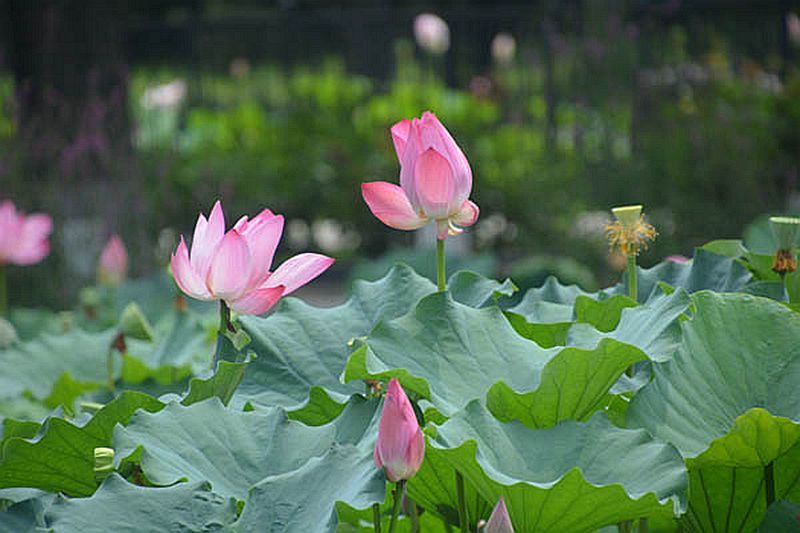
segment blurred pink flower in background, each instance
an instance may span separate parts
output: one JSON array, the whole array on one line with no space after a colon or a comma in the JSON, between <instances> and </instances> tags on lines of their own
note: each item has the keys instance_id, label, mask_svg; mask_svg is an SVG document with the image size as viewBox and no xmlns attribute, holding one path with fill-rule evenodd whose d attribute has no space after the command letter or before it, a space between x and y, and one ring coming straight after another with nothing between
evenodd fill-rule
<instances>
[{"instance_id":1,"label":"blurred pink flower in background","mask_svg":"<svg viewBox=\"0 0 800 533\"><path fill-rule=\"evenodd\" d=\"M29 265L38 263L48 255L50 248L48 237L52 231L52 219L48 215L36 213L27 216L17 210L12 201L6 200L0 203L0 265L5 264Z\"/></svg>"},{"instance_id":2,"label":"blurred pink flower in background","mask_svg":"<svg viewBox=\"0 0 800 533\"><path fill-rule=\"evenodd\" d=\"M684 264L689 263L690 259L682 255L669 255L664 258L664 261L680 264Z\"/></svg>"},{"instance_id":3,"label":"blurred pink flower in background","mask_svg":"<svg viewBox=\"0 0 800 533\"><path fill-rule=\"evenodd\" d=\"M415 39L419 47L428 52L437 55L445 53L450 48L450 31L448 25L445 20L435 14L427 13L422 13L414 18L413 29Z\"/></svg>"},{"instance_id":4,"label":"blurred pink flower in background","mask_svg":"<svg viewBox=\"0 0 800 533\"><path fill-rule=\"evenodd\" d=\"M200 214L193 234L191 255L182 235L176 252L172 255L171 266L175 281L184 293L199 300L224 300L230 308L241 314L261 314L273 307L281 297L291 293L318 276L334 263L334 259L320 254L305 253L294 256L278 267L274 272L270 272L270 267L282 233L284 221L283 216L273 214L269 209L265 209L250 221L245 215L226 234L224 216L221 204L217 200L208 219Z\"/></svg>"},{"instance_id":5,"label":"blurred pink flower in background","mask_svg":"<svg viewBox=\"0 0 800 533\"><path fill-rule=\"evenodd\" d=\"M99 258L98 273L98 279L101 284L118 285L126 279L128 267L128 255L123 242L119 236L114 233L110 238L103 249Z\"/></svg>"},{"instance_id":6,"label":"blurred pink flower in background","mask_svg":"<svg viewBox=\"0 0 800 533\"><path fill-rule=\"evenodd\" d=\"M424 459L425 445L424 437L411 404L397 379L392 378L389 383L382 410L379 425L377 442L374 450L375 462L378 467L383 467L388 479L393 482L409 479L415 475L421 466Z\"/></svg>"},{"instance_id":7,"label":"blurred pink flower in background","mask_svg":"<svg viewBox=\"0 0 800 533\"><path fill-rule=\"evenodd\" d=\"M362 194L372 213L385 224L396 229L411 230L420 228L433 219L437 224L437 237L441 240L464 231L459 226L470 226L475 223L479 215L479 207L468 199L472 186L472 173L467 159L450 134L432 112L425 112L420 119L404 120L397 123L391 129L395 149L401 165L400 176L400 186L386 182L370 182L362 184Z\"/></svg>"}]
</instances>

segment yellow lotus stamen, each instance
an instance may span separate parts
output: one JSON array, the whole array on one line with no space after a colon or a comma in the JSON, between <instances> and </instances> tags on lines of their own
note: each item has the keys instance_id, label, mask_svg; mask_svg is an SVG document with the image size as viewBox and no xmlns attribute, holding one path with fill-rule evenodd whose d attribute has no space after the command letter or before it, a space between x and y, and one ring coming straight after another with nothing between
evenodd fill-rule
<instances>
[{"instance_id":1,"label":"yellow lotus stamen","mask_svg":"<svg viewBox=\"0 0 800 533\"><path fill-rule=\"evenodd\" d=\"M647 248L649 243L655 240L657 232L653 226L646 222L641 214L641 206L631 206L638 208L636 212L632 209L619 215L617 211L624 208L617 208L612 211L619 218L607 224L605 230L610 246L626 256L631 255L637 255L642 250Z\"/></svg>"}]
</instances>

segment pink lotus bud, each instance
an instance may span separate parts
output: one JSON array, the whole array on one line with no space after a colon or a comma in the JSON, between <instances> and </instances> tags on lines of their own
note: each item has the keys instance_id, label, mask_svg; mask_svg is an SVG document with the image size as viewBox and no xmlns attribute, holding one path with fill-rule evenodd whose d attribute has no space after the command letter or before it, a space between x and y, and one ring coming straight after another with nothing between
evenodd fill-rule
<instances>
[{"instance_id":1,"label":"pink lotus bud","mask_svg":"<svg viewBox=\"0 0 800 533\"><path fill-rule=\"evenodd\" d=\"M409 479L415 475L421 466L424 458L425 442L411 403L397 380L393 378L389 383L382 410L378 433L378 437L374 452L376 465L383 468L388 479L393 482Z\"/></svg>"},{"instance_id":2,"label":"pink lotus bud","mask_svg":"<svg viewBox=\"0 0 800 533\"><path fill-rule=\"evenodd\" d=\"M458 226L469 226L475 223L479 214L479 207L468 199L472 186L472 174L468 161L449 133L432 112L425 112L420 119L404 120L394 125L391 129L395 149L401 164L400 186L385 182L362 183L362 195L374 215L387 225L396 229L409 230L417 229L425 225L431 220L435 220L438 228L437 237L441 240L464 231Z\"/></svg>"},{"instance_id":3,"label":"pink lotus bud","mask_svg":"<svg viewBox=\"0 0 800 533\"><path fill-rule=\"evenodd\" d=\"M274 306L282 296L289 294L318 276L334 263L334 259L320 254L304 253L291 258L271 272L270 267L283 230L283 216L274 214L267 208L250 221L245 215L226 234L224 216L221 204L217 200L208 219L200 214L194 231L191 255L183 237L171 259L172 272L176 282L183 292L194 298L202 300L224 300L230 308L241 314L262 314Z\"/></svg>"},{"instance_id":4,"label":"pink lotus bud","mask_svg":"<svg viewBox=\"0 0 800 533\"><path fill-rule=\"evenodd\" d=\"M488 521L484 530L484 533L514 533L514 531L503 497L501 496L492 513Z\"/></svg>"},{"instance_id":5,"label":"pink lotus bud","mask_svg":"<svg viewBox=\"0 0 800 533\"><path fill-rule=\"evenodd\" d=\"M99 261L98 272L98 277L101 284L114 285L119 285L126 278L128 266L128 256L124 245L119 235L113 234L102 251Z\"/></svg>"},{"instance_id":6,"label":"pink lotus bud","mask_svg":"<svg viewBox=\"0 0 800 533\"><path fill-rule=\"evenodd\" d=\"M35 213L27 216L17 211L15 205L9 199L0 203L0 265L4 264L31 265L39 262L48 255L50 249L48 237L52 231L52 220L49 215Z\"/></svg>"}]
</instances>

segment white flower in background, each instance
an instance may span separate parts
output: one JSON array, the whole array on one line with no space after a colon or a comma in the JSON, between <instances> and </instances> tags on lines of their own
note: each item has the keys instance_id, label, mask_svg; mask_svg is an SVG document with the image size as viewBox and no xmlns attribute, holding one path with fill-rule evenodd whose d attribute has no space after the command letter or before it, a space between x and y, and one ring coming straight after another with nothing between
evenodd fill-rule
<instances>
[{"instance_id":1,"label":"white flower in background","mask_svg":"<svg viewBox=\"0 0 800 533\"><path fill-rule=\"evenodd\" d=\"M169 108L176 107L185 99L187 91L187 83L182 79L177 79L168 83L147 88L144 93L142 99L142 104L146 109L165 108Z\"/></svg>"},{"instance_id":2,"label":"white flower in background","mask_svg":"<svg viewBox=\"0 0 800 533\"><path fill-rule=\"evenodd\" d=\"M417 44L424 50L433 54L439 55L444 53L450 48L450 31L446 22L439 16L429 13L424 13L417 16L414 20L414 34Z\"/></svg>"},{"instance_id":3,"label":"white flower in background","mask_svg":"<svg viewBox=\"0 0 800 533\"><path fill-rule=\"evenodd\" d=\"M513 61L516 51L516 42L514 38L511 34L504 32L499 32L493 39L491 45L491 54L494 61L500 64L507 64Z\"/></svg>"}]
</instances>

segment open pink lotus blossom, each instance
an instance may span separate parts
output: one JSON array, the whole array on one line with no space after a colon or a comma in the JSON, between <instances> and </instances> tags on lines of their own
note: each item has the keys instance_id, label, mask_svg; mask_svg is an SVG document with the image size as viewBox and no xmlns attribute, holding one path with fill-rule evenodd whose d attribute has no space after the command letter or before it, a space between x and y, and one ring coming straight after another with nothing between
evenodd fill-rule
<instances>
[{"instance_id":1,"label":"open pink lotus blossom","mask_svg":"<svg viewBox=\"0 0 800 533\"><path fill-rule=\"evenodd\" d=\"M18 212L13 202L7 200L0 203L0 265L4 264L31 265L39 262L48 255L50 248L48 237L52 231L52 219L48 215L36 213L27 216L21 212Z\"/></svg>"},{"instance_id":2,"label":"open pink lotus blossom","mask_svg":"<svg viewBox=\"0 0 800 533\"><path fill-rule=\"evenodd\" d=\"M484 529L484 533L514 533L514 531L503 497L501 496L492 513Z\"/></svg>"},{"instance_id":3,"label":"open pink lotus blossom","mask_svg":"<svg viewBox=\"0 0 800 533\"><path fill-rule=\"evenodd\" d=\"M100 282L113 285L118 285L126 278L128 266L128 257L126 249L121 239L118 235L114 234L110 238L103 249L100 256L98 268L98 275Z\"/></svg>"},{"instance_id":4,"label":"open pink lotus blossom","mask_svg":"<svg viewBox=\"0 0 800 533\"><path fill-rule=\"evenodd\" d=\"M424 458L425 444L423 435L416 418L414 411L408 398L397 380L393 378L389 383L383 406L379 425L377 442L374 451L376 465L383 468L388 479L393 482L409 479L415 475L421 466Z\"/></svg>"},{"instance_id":5,"label":"open pink lotus blossom","mask_svg":"<svg viewBox=\"0 0 800 533\"><path fill-rule=\"evenodd\" d=\"M404 120L397 123L391 129L395 149L401 165L400 176L400 186L386 182L370 182L362 184L362 194L372 213L385 224L395 229L408 230L418 229L434 219L437 224L437 237L441 240L464 231L458 226L469 226L475 223L479 214L479 207L468 199L472 186L472 173L467 159L450 134L432 112L425 112L420 119Z\"/></svg>"},{"instance_id":6,"label":"open pink lotus blossom","mask_svg":"<svg viewBox=\"0 0 800 533\"><path fill-rule=\"evenodd\" d=\"M224 216L221 204L217 200L208 219L200 213L194 232L191 255L183 237L171 259L171 266L174 278L183 292L194 298L202 300L224 300L231 309L241 314L261 314L273 307L282 296L289 294L318 276L334 263L334 259L320 254L305 253L292 257L277 268L274 272L270 272L270 267L283 230L283 216L273 214L269 209L265 209L251 220L244 216L226 234Z\"/></svg>"}]
</instances>

